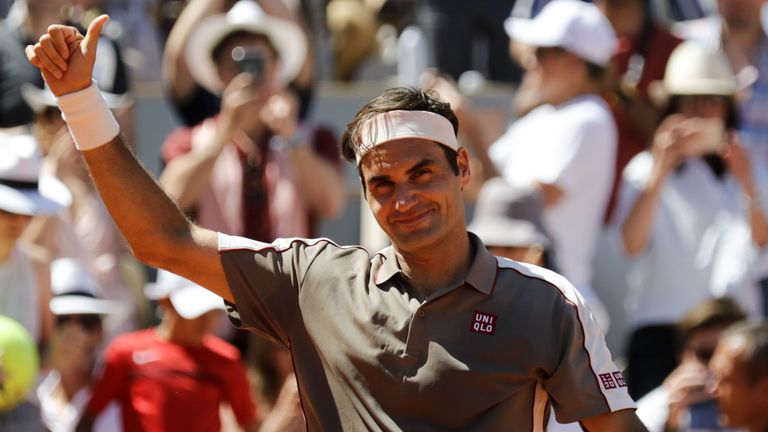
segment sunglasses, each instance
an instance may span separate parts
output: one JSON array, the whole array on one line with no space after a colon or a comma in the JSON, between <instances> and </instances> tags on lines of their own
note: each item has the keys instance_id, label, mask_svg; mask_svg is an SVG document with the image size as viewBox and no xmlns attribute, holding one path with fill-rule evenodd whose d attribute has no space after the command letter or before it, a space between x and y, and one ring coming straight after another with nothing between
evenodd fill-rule
<instances>
[{"instance_id":1,"label":"sunglasses","mask_svg":"<svg viewBox=\"0 0 768 432\"><path fill-rule=\"evenodd\" d=\"M101 317L96 314L72 314L68 315L60 315L56 317L56 323L58 327L69 323L76 323L85 330L90 331L100 330L102 324Z\"/></svg>"}]
</instances>

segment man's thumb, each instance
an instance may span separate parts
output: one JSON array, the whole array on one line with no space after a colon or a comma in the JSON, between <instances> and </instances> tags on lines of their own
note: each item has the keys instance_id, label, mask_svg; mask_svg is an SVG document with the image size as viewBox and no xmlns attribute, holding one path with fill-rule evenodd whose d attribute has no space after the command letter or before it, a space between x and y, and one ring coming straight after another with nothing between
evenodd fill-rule
<instances>
[{"instance_id":1,"label":"man's thumb","mask_svg":"<svg viewBox=\"0 0 768 432\"><path fill-rule=\"evenodd\" d=\"M88 28L82 44L84 50L84 54L88 57L95 57L96 49L101 31L104 26L109 20L109 15L103 14L98 17L91 22Z\"/></svg>"}]
</instances>

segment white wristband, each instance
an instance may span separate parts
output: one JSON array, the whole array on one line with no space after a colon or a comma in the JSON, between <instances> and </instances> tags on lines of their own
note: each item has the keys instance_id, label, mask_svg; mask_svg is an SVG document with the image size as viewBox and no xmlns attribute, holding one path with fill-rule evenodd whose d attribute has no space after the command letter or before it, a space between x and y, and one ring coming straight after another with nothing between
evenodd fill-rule
<instances>
[{"instance_id":1,"label":"white wristband","mask_svg":"<svg viewBox=\"0 0 768 432\"><path fill-rule=\"evenodd\" d=\"M76 146L81 151L89 150L105 144L115 138L119 133L119 126L94 81L90 86L84 89L58 97L57 101L63 117L67 124Z\"/></svg>"}]
</instances>

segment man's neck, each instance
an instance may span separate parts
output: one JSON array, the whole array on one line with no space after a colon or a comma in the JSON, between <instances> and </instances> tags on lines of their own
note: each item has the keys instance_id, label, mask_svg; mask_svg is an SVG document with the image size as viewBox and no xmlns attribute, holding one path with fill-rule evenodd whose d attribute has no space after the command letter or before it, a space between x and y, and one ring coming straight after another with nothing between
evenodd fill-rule
<instances>
[{"instance_id":1,"label":"man's neck","mask_svg":"<svg viewBox=\"0 0 768 432\"><path fill-rule=\"evenodd\" d=\"M167 311L166 315L161 322L156 328L156 334L161 339L173 343L185 346L201 346L204 334L189 331L181 320L169 316Z\"/></svg>"},{"instance_id":2,"label":"man's neck","mask_svg":"<svg viewBox=\"0 0 768 432\"><path fill-rule=\"evenodd\" d=\"M730 27L723 23L723 34L724 42L729 42L739 48L744 55L751 60L760 44L764 36L764 32L762 26L759 21L751 25L745 25L737 27Z\"/></svg>"},{"instance_id":3,"label":"man's neck","mask_svg":"<svg viewBox=\"0 0 768 432\"><path fill-rule=\"evenodd\" d=\"M91 376L89 371L79 373L75 372L67 373L61 373L61 386L67 401L71 401L77 393L83 388L89 385Z\"/></svg>"},{"instance_id":4,"label":"man's neck","mask_svg":"<svg viewBox=\"0 0 768 432\"><path fill-rule=\"evenodd\" d=\"M446 236L439 244L433 244L423 250L412 252L396 251L398 262L404 274L421 298L425 301L435 292L442 288L456 286L463 282L472 262L475 251L475 245L470 242L467 232L460 234Z\"/></svg>"},{"instance_id":5,"label":"man's neck","mask_svg":"<svg viewBox=\"0 0 768 432\"><path fill-rule=\"evenodd\" d=\"M16 242L9 242L0 240L0 264L6 262L10 257L13 251Z\"/></svg>"},{"instance_id":6,"label":"man's neck","mask_svg":"<svg viewBox=\"0 0 768 432\"><path fill-rule=\"evenodd\" d=\"M567 87L568 90L546 102L557 107L579 97L591 94L596 94L598 89L594 83L587 81L579 84Z\"/></svg>"}]
</instances>

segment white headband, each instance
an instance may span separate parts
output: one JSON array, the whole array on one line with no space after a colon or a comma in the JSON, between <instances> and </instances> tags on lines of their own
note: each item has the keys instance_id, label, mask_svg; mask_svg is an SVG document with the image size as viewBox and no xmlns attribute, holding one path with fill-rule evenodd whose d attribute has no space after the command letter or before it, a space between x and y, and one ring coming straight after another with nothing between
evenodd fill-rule
<instances>
[{"instance_id":1,"label":"white headband","mask_svg":"<svg viewBox=\"0 0 768 432\"><path fill-rule=\"evenodd\" d=\"M363 157L373 148L396 139L409 138L419 138L434 141L457 151L459 147L451 122L446 118L436 113L425 111L396 110L381 113L364 122L360 129L358 150L356 156L356 161L358 165Z\"/></svg>"}]
</instances>

